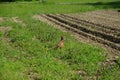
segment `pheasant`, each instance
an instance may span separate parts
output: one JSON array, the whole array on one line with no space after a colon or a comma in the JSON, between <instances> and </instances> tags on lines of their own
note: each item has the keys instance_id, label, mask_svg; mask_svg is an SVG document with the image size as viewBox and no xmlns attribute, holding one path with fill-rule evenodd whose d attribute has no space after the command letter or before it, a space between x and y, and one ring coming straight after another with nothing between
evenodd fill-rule
<instances>
[{"instance_id":1,"label":"pheasant","mask_svg":"<svg viewBox=\"0 0 120 80\"><path fill-rule=\"evenodd\" d=\"M61 36L61 40L59 42L55 47L56 48L62 48L64 44L64 38L65 37Z\"/></svg>"},{"instance_id":2,"label":"pheasant","mask_svg":"<svg viewBox=\"0 0 120 80\"><path fill-rule=\"evenodd\" d=\"M64 46L64 36L61 36L61 40L57 43L59 44L57 44L52 48L48 49L48 50L61 48Z\"/></svg>"}]
</instances>

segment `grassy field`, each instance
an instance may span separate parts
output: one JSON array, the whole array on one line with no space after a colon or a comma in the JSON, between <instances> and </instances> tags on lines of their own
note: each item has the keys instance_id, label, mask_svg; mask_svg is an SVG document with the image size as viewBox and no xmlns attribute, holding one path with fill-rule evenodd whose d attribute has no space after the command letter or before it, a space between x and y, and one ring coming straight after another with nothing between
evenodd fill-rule
<instances>
[{"instance_id":1,"label":"grassy field","mask_svg":"<svg viewBox=\"0 0 120 80\"><path fill-rule=\"evenodd\" d=\"M80 0L82 1L76 0L53 0L49 1L45 2L47 3L42 4L38 2L26 3L17 2L9 3L0 3L0 80L86 80L87 78L88 77L93 76L96 74L96 70L101 66L97 63L101 62L107 58L103 56L105 52L102 48L81 42L74 39L69 33L61 32L60 30L56 29L51 26L39 21L34 19L33 15L37 14L50 13L56 14L57 13L77 13L95 10L104 9L119 9L120 5L115 5L115 2L117 2L120 0L104 0L101 5L101 3L97 5L91 4L86 4L88 3L92 3L101 2L101 0ZM102 71L102 75L100 79L101 80L119 80L120 78L116 71L120 70L117 65L114 69L110 70L107 69ZM61 35L65 35L65 44L63 48L61 49L53 50L49 50L51 51L46 50L54 46L59 40ZM69 5L57 4L63 2L74 2L83 3L78 5L78 4ZM79 72L81 71L88 75L86 77L80 76ZM106 3L109 3L112 2L113 6ZM14 19L18 19L17 23Z\"/></svg>"}]
</instances>

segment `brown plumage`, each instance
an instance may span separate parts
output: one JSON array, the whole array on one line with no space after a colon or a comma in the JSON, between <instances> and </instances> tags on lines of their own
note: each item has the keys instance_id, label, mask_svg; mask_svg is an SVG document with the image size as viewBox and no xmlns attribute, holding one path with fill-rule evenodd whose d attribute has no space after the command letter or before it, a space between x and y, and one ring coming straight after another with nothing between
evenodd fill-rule
<instances>
[{"instance_id":1,"label":"brown plumage","mask_svg":"<svg viewBox=\"0 0 120 80\"><path fill-rule=\"evenodd\" d=\"M64 46L64 36L61 36L61 40L57 43L59 44L57 44L52 48L48 49L48 50L61 48Z\"/></svg>"},{"instance_id":2,"label":"brown plumage","mask_svg":"<svg viewBox=\"0 0 120 80\"><path fill-rule=\"evenodd\" d=\"M62 48L64 44L64 38L65 37L61 36L61 40L59 42L55 47L56 48Z\"/></svg>"}]
</instances>

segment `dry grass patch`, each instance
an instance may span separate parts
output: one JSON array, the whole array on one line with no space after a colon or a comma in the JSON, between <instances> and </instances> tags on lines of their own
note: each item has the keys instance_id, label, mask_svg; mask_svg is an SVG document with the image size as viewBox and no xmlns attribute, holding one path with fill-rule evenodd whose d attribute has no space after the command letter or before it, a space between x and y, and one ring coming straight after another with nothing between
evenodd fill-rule
<instances>
[{"instance_id":1,"label":"dry grass patch","mask_svg":"<svg viewBox=\"0 0 120 80\"><path fill-rule=\"evenodd\" d=\"M2 19L4 18L0 17L0 23L4 20Z\"/></svg>"},{"instance_id":2,"label":"dry grass patch","mask_svg":"<svg viewBox=\"0 0 120 80\"><path fill-rule=\"evenodd\" d=\"M19 24L23 26L27 26L26 25L23 21L18 18L20 17L12 17L11 21L12 20L14 22Z\"/></svg>"},{"instance_id":3,"label":"dry grass patch","mask_svg":"<svg viewBox=\"0 0 120 80\"><path fill-rule=\"evenodd\" d=\"M9 25L8 27L0 27L0 31L4 33L5 33L11 30L12 29Z\"/></svg>"}]
</instances>

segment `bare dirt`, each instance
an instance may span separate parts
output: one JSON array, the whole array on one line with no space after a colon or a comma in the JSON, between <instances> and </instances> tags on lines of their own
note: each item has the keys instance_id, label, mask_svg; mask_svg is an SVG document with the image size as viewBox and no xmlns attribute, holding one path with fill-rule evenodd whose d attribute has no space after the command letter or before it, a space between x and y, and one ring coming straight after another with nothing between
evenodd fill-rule
<instances>
[{"instance_id":1,"label":"bare dirt","mask_svg":"<svg viewBox=\"0 0 120 80\"><path fill-rule=\"evenodd\" d=\"M96 11L84 13L79 15L80 14L70 14L70 16L74 17L88 21L92 22L96 24L99 24L111 27L115 27L120 29L120 13L118 12L116 11L118 10L112 10L114 11L110 10L105 10L107 11L103 10L101 11Z\"/></svg>"},{"instance_id":2,"label":"bare dirt","mask_svg":"<svg viewBox=\"0 0 120 80\"><path fill-rule=\"evenodd\" d=\"M120 13L116 10L103 10L101 11L96 11L78 14L79 13L75 14L49 14L35 15L34 18L47 23L65 32L69 32L70 33L74 36L79 40L83 42L95 45L100 46L106 51L104 56L107 56L107 60L101 63L102 66L106 66L116 63L114 62L118 57L119 59L120 53Z\"/></svg>"}]
</instances>

